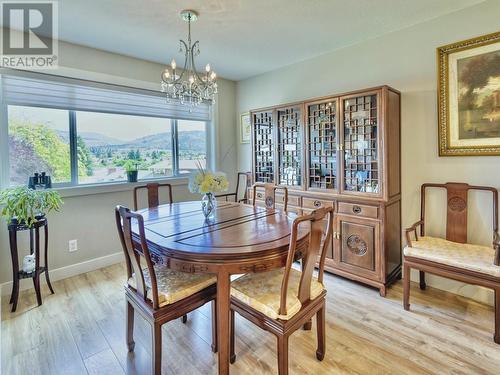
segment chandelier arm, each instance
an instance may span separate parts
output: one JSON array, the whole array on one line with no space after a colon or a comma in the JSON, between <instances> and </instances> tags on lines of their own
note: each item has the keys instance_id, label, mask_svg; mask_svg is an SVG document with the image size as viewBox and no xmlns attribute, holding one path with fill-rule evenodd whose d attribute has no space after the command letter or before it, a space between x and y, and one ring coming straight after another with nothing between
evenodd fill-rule
<instances>
[{"instance_id":1,"label":"chandelier arm","mask_svg":"<svg viewBox=\"0 0 500 375\"><path fill-rule=\"evenodd\" d=\"M197 71L194 60L194 50L197 45L199 45L199 41L196 41L192 46L190 55L192 68L195 76L204 88L206 85L206 84L202 78L200 76Z\"/></svg>"}]
</instances>

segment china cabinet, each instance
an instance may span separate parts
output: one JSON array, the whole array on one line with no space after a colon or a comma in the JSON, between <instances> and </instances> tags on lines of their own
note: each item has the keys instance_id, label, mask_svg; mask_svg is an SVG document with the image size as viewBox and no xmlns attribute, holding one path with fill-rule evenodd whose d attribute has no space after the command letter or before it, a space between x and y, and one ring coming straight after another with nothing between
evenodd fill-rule
<instances>
[{"instance_id":1,"label":"china cabinet","mask_svg":"<svg viewBox=\"0 0 500 375\"><path fill-rule=\"evenodd\" d=\"M381 295L385 295L387 286L393 281L401 277L401 214L400 151L400 93L387 85L368 89L251 111L253 166L253 182L271 182L287 187L289 192L288 211L300 214L325 206L334 208L336 216L325 270L379 288ZM262 194L257 190L257 202ZM248 191L250 199L253 192ZM281 201L278 194L276 200Z\"/></svg>"}]
</instances>

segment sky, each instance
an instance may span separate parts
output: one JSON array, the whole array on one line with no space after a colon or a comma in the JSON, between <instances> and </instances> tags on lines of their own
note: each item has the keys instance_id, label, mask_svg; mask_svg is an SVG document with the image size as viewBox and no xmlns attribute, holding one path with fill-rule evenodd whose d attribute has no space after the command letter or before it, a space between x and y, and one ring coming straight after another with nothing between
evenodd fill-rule
<instances>
[{"instance_id":1,"label":"sky","mask_svg":"<svg viewBox=\"0 0 500 375\"><path fill-rule=\"evenodd\" d=\"M170 120L161 118L142 117L136 116L86 112L77 111L77 132L92 132L123 141L130 141L142 137L154 134L168 132L170 131ZM9 117L31 122L32 123L43 123L56 130L65 131L69 131L69 115L67 110L50 109L31 107L9 106ZM178 122L178 131L205 130L205 122L180 120Z\"/></svg>"}]
</instances>

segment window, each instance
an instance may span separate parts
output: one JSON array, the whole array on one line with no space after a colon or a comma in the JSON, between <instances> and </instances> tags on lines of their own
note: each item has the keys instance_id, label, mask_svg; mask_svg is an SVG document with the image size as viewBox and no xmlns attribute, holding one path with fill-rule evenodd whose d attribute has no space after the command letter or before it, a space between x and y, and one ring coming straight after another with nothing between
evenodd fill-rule
<instances>
[{"instance_id":1,"label":"window","mask_svg":"<svg viewBox=\"0 0 500 375\"><path fill-rule=\"evenodd\" d=\"M51 176L54 183L71 183L70 147L69 140L69 116L68 111L53 109L13 106L8 107L8 134L10 173L10 185L28 184L28 179L35 172L45 171Z\"/></svg>"},{"instance_id":2,"label":"window","mask_svg":"<svg viewBox=\"0 0 500 375\"><path fill-rule=\"evenodd\" d=\"M76 112L76 119L79 179L79 183L97 183L115 181L122 181L126 179L125 163L131 163L137 166L139 179L158 178L173 176L172 139L171 120L160 118L146 117L88 112Z\"/></svg>"},{"instance_id":3,"label":"window","mask_svg":"<svg viewBox=\"0 0 500 375\"><path fill-rule=\"evenodd\" d=\"M69 185L126 181L126 164L136 165L139 172L139 179L152 179L169 177L189 173L197 168L197 161L206 166L207 153L206 134L206 122L116 114L8 105L8 117L10 185L26 184L29 176L36 172L45 172L51 176L54 184ZM177 137L173 137L173 127L177 128Z\"/></svg>"},{"instance_id":4,"label":"window","mask_svg":"<svg viewBox=\"0 0 500 375\"><path fill-rule=\"evenodd\" d=\"M138 178L144 180L183 175L196 169L198 163L207 166L207 137L211 116L210 106L204 102L195 107L188 107L174 101L167 102L160 92L79 80L30 72L6 70L0 77L0 142L2 146L0 152L2 185L26 184L29 176L36 172L45 172L52 177L52 183L62 186L116 182L126 180L126 166L137 166Z\"/></svg>"},{"instance_id":5,"label":"window","mask_svg":"<svg viewBox=\"0 0 500 375\"><path fill-rule=\"evenodd\" d=\"M206 156L207 152L206 141L206 123L199 121L178 120L177 123L178 145L179 165L179 174L191 173L192 171L197 169L197 164L199 163L205 168L207 163Z\"/></svg>"}]
</instances>

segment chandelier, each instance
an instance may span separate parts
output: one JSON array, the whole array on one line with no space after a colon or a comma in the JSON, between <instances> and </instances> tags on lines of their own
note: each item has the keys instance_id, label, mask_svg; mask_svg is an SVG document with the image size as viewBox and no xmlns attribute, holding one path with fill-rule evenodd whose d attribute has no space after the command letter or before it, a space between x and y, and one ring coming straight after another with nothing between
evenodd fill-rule
<instances>
[{"instance_id":1,"label":"chandelier","mask_svg":"<svg viewBox=\"0 0 500 375\"><path fill-rule=\"evenodd\" d=\"M161 77L161 89L165 94L168 102L173 99L178 100L183 104L192 106L196 106L205 101L214 103L217 90L216 74L211 68L209 64L206 65L204 73L199 74L196 69L194 59L200 52L198 40L192 44L191 37L191 22L195 22L198 17L198 13L192 10L183 10L180 14L181 18L188 23L188 35L187 44L184 40L180 40L180 45L179 52L184 53L185 57L184 65L180 74L174 58L169 66L164 70Z\"/></svg>"}]
</instances>

